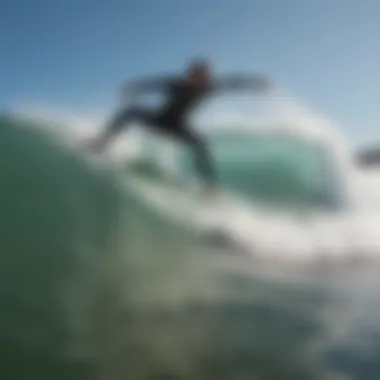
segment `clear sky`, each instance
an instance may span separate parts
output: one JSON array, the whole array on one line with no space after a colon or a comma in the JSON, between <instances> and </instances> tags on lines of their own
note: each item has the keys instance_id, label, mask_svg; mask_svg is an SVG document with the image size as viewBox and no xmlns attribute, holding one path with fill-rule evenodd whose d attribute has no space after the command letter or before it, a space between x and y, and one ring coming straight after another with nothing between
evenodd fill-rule
<instances>
[{"instance_id":1,"label":"clear sky","mask_svg":"<svg viewBox=\"0 0 380 380\"><path fill-rule=\"evenodd\" d=\"M276 81L345 127L350 135L356 137L379 136L380 66L380 0L374 0L0 0L0 108L36 103L86 112L109 112L116 100L117 91L122 81L134 77L180 70L187 59L193 56L211 57L218 72L241 70L266 73L274 77Z\"/></svg>"}]
</instances>

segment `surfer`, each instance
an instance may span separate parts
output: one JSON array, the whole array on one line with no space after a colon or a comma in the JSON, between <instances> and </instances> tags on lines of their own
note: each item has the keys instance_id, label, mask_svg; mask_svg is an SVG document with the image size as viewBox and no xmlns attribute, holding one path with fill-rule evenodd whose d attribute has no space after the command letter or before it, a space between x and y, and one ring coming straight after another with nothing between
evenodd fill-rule
<instances>
[{"instance_id":1,"label":"surfer","mask_svg":"<svg viewBox=\"0 0 380 380\"><path fill-rule=\"evenodd\" d=\"M228 90L250 89L261 92L269 90L269 83L266 78L259 76L232 76L221 79L212 79L210 64L202 59L191 62L184 76L172 76L148 79L129 84L125 88L126 94L139 94L157 90L163 92L166 100L163 107L154 110L138 107L123 107L94 141L93 148L99 153L123 130L133 122L140 122L160 133L173 137L191 148L194 154L197 171L209 189L215 189L216 181L216 174L207 145L203 138L189 126L188 117L192 110L197 106L208 96L216 92Z\"/></svg>"}]
</instances>

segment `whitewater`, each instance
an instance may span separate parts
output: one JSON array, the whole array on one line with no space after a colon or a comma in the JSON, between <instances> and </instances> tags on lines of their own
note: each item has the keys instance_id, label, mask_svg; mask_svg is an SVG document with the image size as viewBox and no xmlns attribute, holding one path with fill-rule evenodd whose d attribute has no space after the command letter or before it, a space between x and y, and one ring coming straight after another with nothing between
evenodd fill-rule
<instances>
[{"instance_id":1,"label":"whitewater","mask_svg":"<svg viewBox=\"0 0 380 380\"><path fill-rule=\"evenodd\" d=\"M209 136L229 137L215 140L217 162L226 166L221 172L229 209L227 226L244 248L241 255L235 246L222 246L200 239L198 230L169 215L165 194L158 201L150 194L129 187L127 178L156 178L155 184L164 186L166 194L175 194L175 187L167 187L161 175L171 166L170 179L180 174L188 178L189 158L161 141L145 148L138 134L133 134L104 160L83 153L83 141L93 133L92 122L85 124L77 117L24 113L1 116L0 121L0 272L0 378L5 379L139 379L282 379L297 380L376 379L380 369L378 339L380 332L378 257L379 240L376 229L380 211L378 173L358 170L353 160L353 151L332 124L285 100L277 105L272 119L255 124L234 118L233 132L239 128L238 147L242 139L275 152L286 162L288 156L273 141L290 135L290 147L312 147L317 156L306 151L303 162L310 163L313 157L325 157L329 165L315 166L312 173L324 172L321 176L292 176L278 177L277 161L263 167L258 159L255 181L245 182L251 166L242 148L243 158L231 150L230 127L233 118L224 117L223 133L213 132ZM131 163L145 156L147 149L158 170L141 176L141 167L131 173ZM268 186L281 183L280 191L268 194L268 187L260 188L258 184L263 177L263 169L268 168ZM183 167L177 167L175 157L183 157ZM320 141L328 154L320 156ZM291 161L280 172L295 167ZM213 123L222 128L223 119ZM282 186L290 180L292 187ZM235 172L242 165L244 170Z\"/></svg>"},{"instance_id":2,"label":"whitewater","mask_svg":"<svg viewBox=\"0 0 380 380\"><path fill-rule=\"evenodd\" d=\"M193 185L194 173L189 174L191 164L188 157L173 143L159 137L136 132L127 137L106 157L111 167L120 168L120 176L125 176L126 190L130 191L132 182L136 185L134 190L141 195L146 192L145 201L152 204L152 212L168 212L177 210L177 217L172 213L178 224L189 219L196 209L201 216L194 217L193 224L204 225L214 225L227 230L231 237L258 259L283 265L336 265L364 263L371 265L380 262L380 235L376 232L380 221L380 170L366 170L359 167L354 160L355 150L333 122L312 112L298 101L287 96L279 96L272 100L259 122L245 112L215 116L205 123L204 133L208 135L218 168L224 177L222 202L223 206L213 213L211 205L197 203L189 190L187 195L176 193L162 184L139 186L137 179L126 175L128 162L143 161L153 163L157 171L187 180L183 183L189 188ZM254 165L277 155L283 160L294 154L293 160L305 161L304 169L295 166L294 170L309 171L309 183L321 177L320 183L308 186L319 186L323 200L313 205L306 192L311 190L285 189L292 177L269 181L266 188L258 189L261 183L266 181L265 175L258 172L256 182L250 180L254 175ZM58 130L67 132L60 136L67 141L69 129L71 139L90 137L94 132L78 119L65 122L66 127ZM267 193L277 188L278 192L275 196L279 198L288 191L286 200L270 209L262 207L256 192ZM271 165L279 167L267 176L281 177L287 166L280 167L278 160ZM318 169L314 167L318 161L326 161ZM171 202L177 199L176 207L170 207L169 197ZM260 171L273 169L264 165ZM284 210L286 204L292 204L291 209Z\"/></svg>"}]
</instances>

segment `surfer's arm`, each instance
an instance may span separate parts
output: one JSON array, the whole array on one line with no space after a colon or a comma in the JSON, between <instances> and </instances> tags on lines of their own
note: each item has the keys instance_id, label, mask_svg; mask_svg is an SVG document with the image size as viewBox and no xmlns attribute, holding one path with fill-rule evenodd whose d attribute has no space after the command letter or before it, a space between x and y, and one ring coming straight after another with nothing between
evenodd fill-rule
<instances>
[{"instance_id":1,"label":"surfer's arm","mask_svg":"<svg viewBox=\"0 0 380 380\"><path fill-rule=\"evenodd\" d=\"M239 91L242 90L252 90L260 93L267 92L272 88L270 80L266 77L257 75L258 76L248 75L232 75L216 81L213 86L213 91L216 92Z\"/></svg>"},{"instance_id":2,"label":"surfer's arm","mask_svg":"<svg viewBox=\"0 0 380 380\"><path fill-rule=\"evenodd\" d=\"M137 94L148 92L161 90L165 90L175 84L177 78L173 76L161 76L159 77L155 77L149 78L134 82L131 82L124 85L122 90L123 94L134 94L139 93Z\"/></svg>"}]
</instances>

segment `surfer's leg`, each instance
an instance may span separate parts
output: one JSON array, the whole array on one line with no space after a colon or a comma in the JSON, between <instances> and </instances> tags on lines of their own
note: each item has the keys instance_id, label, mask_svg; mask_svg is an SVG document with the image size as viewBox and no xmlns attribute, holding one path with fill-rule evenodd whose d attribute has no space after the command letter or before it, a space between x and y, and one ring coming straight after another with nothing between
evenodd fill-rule
<instances>
[{"instance_id":1,"label":"surfer's leg","mask_svg":"<svg viewBox=\"0 0 380 380\"><path fill-rule=\"evenodd\" d=\"M119 133L129 127L130 124L135 121L149 122L151 118L150 112L142 109L132 108L126 108L117 113L110 121L106 127L96 139L94 143L94 149L98 151L102 151Z\"/></svg>"},{"instance_id":2,"label":"surfer's leg","mask_svg":"<svg viewBox=\"0 0 380 380\"><path fill-rule=\"evenodd\" d=\"M213 164L210 152L208 148L207 144L197 133L186 127L181 127L177 129L176 128L174 133L176 136L178 138L192 149L194 155L196 168L197 172L207 185L215 186L216 182L216 171Z\"/></svg>"}]
</instances>

